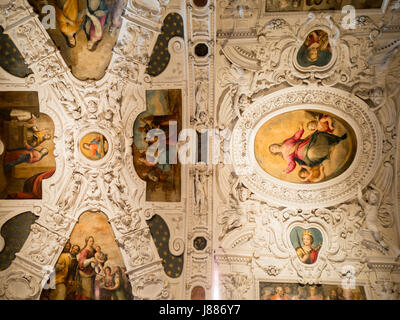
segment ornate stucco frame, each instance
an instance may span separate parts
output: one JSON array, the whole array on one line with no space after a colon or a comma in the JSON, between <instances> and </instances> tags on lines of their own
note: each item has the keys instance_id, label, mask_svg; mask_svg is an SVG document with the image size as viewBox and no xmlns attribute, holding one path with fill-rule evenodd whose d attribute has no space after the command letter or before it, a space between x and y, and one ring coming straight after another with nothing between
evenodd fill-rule
<instances>
[{"instance_id":1,"label":"ornate stucco frame","mask_svg":"<svg viewBox=\"0 0 400 320\"><path fill-rule=\"evenodd\" d=\"M355 97L351 97L346 92L332 88L321 88L313 86L285 89L268 95L257 100L249 107L235 126L232 141L232 153L233 165L237 174L242 177L242 182L252 191L263 199L275 204L292 207L308 208L322 206L332 206L350 199L356 195L357 185L366 186L373 177L379 163L382 147L382 134L377 118L369 109L367 104ZM294 184L281 181L270 176L261 170L254 156L254 137L261 125L274 116L293 110L304 109L302 108L324 110L337 115L352 126L357 138L357 144L359 148L353 163L343 174L327 183L321 183L313 185Z\"/></svg>"}]
</instances>

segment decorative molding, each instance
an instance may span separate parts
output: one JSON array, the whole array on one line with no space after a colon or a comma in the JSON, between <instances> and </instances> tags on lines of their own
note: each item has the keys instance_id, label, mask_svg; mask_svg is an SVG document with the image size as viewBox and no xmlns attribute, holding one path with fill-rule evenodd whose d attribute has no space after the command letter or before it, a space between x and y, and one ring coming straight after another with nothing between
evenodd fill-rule
<instances>
[{"instance_id":1,"label":"decorative molding","mask_svg":"<svg viewBox=\"0 0 400 320\"><path fill-rule=\"evenodd\" d=\"M324 89L316 87L300 87L283 90L261 98L251 105L244 113L235 126L231 145L233 166L237 175L241 176L241 181L254 193L264 199L273 203L285 206L294 206L298 208L325 206L331 206L348 200L355 196L357 184L365 185L369 183L374 176L381 157L382 143L382 133L379 123L374 114L370 112L367 105L360 100L349 96L344 92L336 89ZM312 109L330 112L339 116L351 125L355 132L359 148L352 164L344 174L326 183L303 185L284 182L269 175L258 166L254 154L254 137L261 125L274 116L289 111L303 108Z\"/></svg>"}]
</instances>

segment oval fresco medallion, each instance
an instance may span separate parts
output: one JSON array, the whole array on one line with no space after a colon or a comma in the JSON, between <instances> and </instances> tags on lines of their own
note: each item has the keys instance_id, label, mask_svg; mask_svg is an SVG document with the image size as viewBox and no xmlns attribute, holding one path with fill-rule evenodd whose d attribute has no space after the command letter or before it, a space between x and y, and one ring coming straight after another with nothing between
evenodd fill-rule
<instances>
[{"instance_id":1,"label":"oval fresco medallion","mask_svg":"<svg viewBox=\"0 0 400 320\"><path fill-rule=\"evenodd\" d=\"M307 37L304 43L300 48L297 55L297 61L300 66L305 67L315 66L320 67L326 66L330 62L332 58L332 49L329 40L329 36L325 31L321 30L313 30Z\"/></svg>"},{"instance_id":2,"label":"oval fresco medallion","mask_svg":"<svg viewBox=\"0 0 400 320\"><path fill-rule=\"evenodd\" d=\"M323 238L321 233L318 229L314 228L305 229L301 227L295 227L290 234L290 240L292 245L295 250L297 255L301 262L308 264L313 264L317 261L319 252L322 246L323 242Z\"/></svg>"},{"instance_id":3,"label":"oval fresco medallion","mask_svg":"<svg viewBox=\"0 0 400 320\"><path fill-rule=\"evenodd\" d=\"M81 139L80 144L80 149L82 153L87 159L92 160L99 160L105 157L108 151L108 142L106 138L102 134L93 132L87 134Z\"/></svg>"},{"instance_id":4,"label":"oval fresco medallion","mask_svg":"<svg viewBox=\"0 0 400 320\"><path fill-rule=\"evenodd\" d=\"M348 169L355 157L357 148L357 143L354 131L346 121L332 114L322 111L304 109L287 112L276 116L264 123L258 131L255 138L254 145L255 157L260 167L267 173L274 177L287 182L306 184L325 182L338 176Z\"/></svg>"}]
</instances>

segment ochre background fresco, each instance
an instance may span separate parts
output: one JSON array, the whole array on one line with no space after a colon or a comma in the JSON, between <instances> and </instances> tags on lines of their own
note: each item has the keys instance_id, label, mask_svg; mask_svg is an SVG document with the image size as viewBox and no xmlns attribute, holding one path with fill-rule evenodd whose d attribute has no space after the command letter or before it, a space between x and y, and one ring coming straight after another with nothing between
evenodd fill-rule
<instances>
[{"instance_id":1,"label":"ochre background fresco","mask_svg":"<svg viewBox=\"0 0 400 320\"><path fill-rule=\"evenodd\" d=\"M289 174L281 172L287 167L287 162L283 159L281 155L273 155L269 150L270 145L276 143L281 143L295 134L303 122L304 130L303 139L312 134L313 132L307 129L307 123L315 119L311 113L306 110L296 110L279 115L266 122L259 130L256 135L254 146L255 157L262 169L274 177L288 182L299 183L303 183L297 174L300 169L299 165ZM326 177L325 181L337 176L343 172L348 168L354 158L356 150L356 140L354 132L347 123L331 114L324 112L320 113L331 115L334 120L334 134L340 136L347 132L348 137L333 148L330 159L324 161L323 164L325 168Z\"/></svg>"},{"instance_id":2,"label":"ochre background fresco","mask_svg":"<svg viewBox=\"0 0 400 320\"><path fill-rule=\"evenodd\" d=\"M108 260L105 264L106 267L107 265L124 267L123 259L120 250L115 241L115 237L107 218L107 216L102 213L96 212L86 212L81 215L71 234L70 241L72 245L78 244L82 250L85 246L85 238L89 236L93 236L95 241L94 247L100 245L102 251L108 255Z\"/></svg>"}]
</instances>

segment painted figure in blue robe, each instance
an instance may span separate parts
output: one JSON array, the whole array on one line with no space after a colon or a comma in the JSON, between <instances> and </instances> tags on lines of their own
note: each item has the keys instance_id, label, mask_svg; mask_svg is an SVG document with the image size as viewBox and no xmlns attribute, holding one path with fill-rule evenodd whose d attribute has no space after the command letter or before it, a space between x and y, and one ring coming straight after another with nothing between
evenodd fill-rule
<instances>
[{"instance_id":1,"label":"painted figure in blue robe","mask_svg":"<svg viewBox=\"0 0 400 320\"><path fill-rule=\"evenodd\" d=\"M99 159L101 158L101 154L97 151L100 149L100 142L101 144L100 138L95 138L88 143L85 143L83 144L83 148L89 151L91 157L95 157Z\"/></svg>"},{"instance_id":2,"label":"painted figure in blue robe","mask_svg":"<svg viewBox=\"0 0 400 320\"><path fill-rule=\"evenodd\" d=\"M326 65L330 62L332 58L332 54L331 47L329 43L329 38L326 32L321 30L317 30L310 33L307 38L305 42L301 47L299 51L297 56L297 60L300 66L304 67L315 66L322 67Z\"/></svg>"},{"instance_id":3,"label":"painted figure in blue robe","mask_svg":"<svg viewBox=\"0 0 400 320\"><path fill-rule=\"evenodd\" d=\"M87 0L87 15L86 20L84 25L84 29L88 40L87 46L88 50L93 51L96 49L98 43L102 40L105 26L107 22L108 12L108 6L105 0Z\"/></svg>"}]
</instances>

